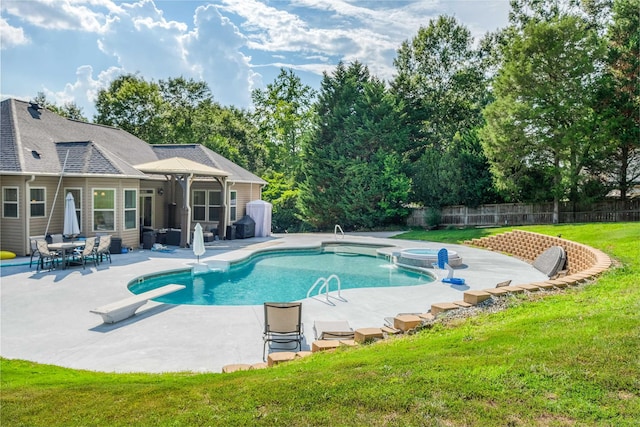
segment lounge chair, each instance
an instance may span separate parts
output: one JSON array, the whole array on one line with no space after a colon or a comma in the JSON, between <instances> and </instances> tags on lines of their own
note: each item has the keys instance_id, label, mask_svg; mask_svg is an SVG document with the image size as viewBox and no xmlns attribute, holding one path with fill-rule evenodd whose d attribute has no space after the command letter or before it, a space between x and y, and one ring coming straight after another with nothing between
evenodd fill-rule
<instances>
[{"instance_id":1,"label":"lounge chair","mask_svg":"<svg viewBox=\"0 0 640 427\"><path fill-rule=\"evenodd\" d=\"M43 270L48 264L50 270L55 268L57 264L61 260L60 255L57 251L53 251L49 250L47 240L37 240L36 244L39 257L37 268L38 273L42 267Z\"/></svg>"},{"instance_id":2,"label":"lounge chair","mask_svg":"<svg viewBox=\"0 0 640 427\"><path fill-rule=\"evenodd\" d=\"M314 332L316 340L328 340L337 339L341 340L346 339L353 339L355 333L347 321L343 320L337 321L314 321Z\"/></svg>"},{"instance_id":3,"label":"lounge chair","mask_svg":"<svg viewBox=\"0 0 640 427\"><path fill-rule=\"evenodd\" d=\"M513 280L505 280L507 281L500 282L496 284L496 288L506 287L510 285L512 281Z\"/></svg>"},{"instance_id":4,"label":"lounge chair","mask_svg":"<svg viewBox=\"0 0 640 427\"><path fill-rule=\"evenodd\" d=\"M263 360L265 360L267 343L271 351L272 343L282 344L287 343L296 343L296 347L302 349L302 341L304 337L303 326L301 320L301 315L302 303L285 303L269 302L264 304L264 313L265 319L263 337L264 346L263 347Z\"/></svg>"}]
</instances>

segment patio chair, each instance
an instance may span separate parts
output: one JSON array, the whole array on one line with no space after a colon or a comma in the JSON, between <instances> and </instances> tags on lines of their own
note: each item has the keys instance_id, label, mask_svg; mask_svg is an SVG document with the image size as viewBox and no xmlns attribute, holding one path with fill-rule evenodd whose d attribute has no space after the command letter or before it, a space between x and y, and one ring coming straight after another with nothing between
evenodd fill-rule
<instances>
[{"instance_id":1,"label":"patio chair","mask_svg":"<svg viewBox=\"0 0 640 427\"><path fill-rule=\"evenodd\" d=\"M63 243L64 239L63 235L61 234L54 234L50 235L51 239L51 243Z\"/></svg>"},{"instance_id":2,"label":"patio chair","mask_svg":"<svg viewBox=\"0 0 640 427\"><path fill-rule=\"evenodd\" d=\"M53 251L49 250L47 241L43 239L41 241L39 238L36 242L37 249L39 256L37 267L38 273L42 267L44 269L48 262L49 270L55 269L56 265L61 259L60 255L57 251Z\"/></svg>"},{"instance_id":3,"label":"patio chair","mask_svg":"<svg viewBox=\"0 0 640 427\"><path fill-rule=\"evenodd\" d=\"M301 320L301 315L302 303L285 303L269 302L264 304L264 311L265 319L263 337L263 360L265 360L267 344L271 350L273 343L279 344L292 343L297 343L295 348L302 347L302 341L304 337L303 326Z\"/></svg>"},{"instance_id":4,"label":"patio chair","mask_svg":"<svg viewBox=\"0 0 640 427\"><path fill-rule=\"evenodd\" d=\"M100 262L102 262L103 257L109 260L110 265L111 263L111 256L110 251L111 239L111 235L103 235L99 237L98 246L96 250L96 258L98 258Z\"/></svg>"},{"instance_id":5,"label":"patio chair","mask_svg":"<svg viewBox=\"0 0 640 427\"><path fill-rule=\"evenodd\" d=\"M30 265L29 263L30 268L32 267L32 263L33 259L37 256L39 262L39 252L37 248L37 240L45 240L45 236L43 235L41 236L30 236Z\"/></svg>"},{"instance_id":6,"label":"patio chair","mask_svg":"<svg viewBox=\"0 0 640 427\"><path fill-rule=\"evenodd\" d=\"M346 320L340 320L336 321L314 321L314 332L316 340L344 340L353 339L355 333Z\"/></svg>"},{"instance_id":7,"label":"patio chair","mask_svg":"<svg viewBox=\"0 0 640 427\"><path fill-rule=\"evenodd\" d=\"M87 260L92 260L96 268L97 266L97 261L98 257L97 254L97 250L95 246L95 242L96 238L94 237L86 238L84 248L80 249L75 253L75 257L81 261L83 269L85 268Z\"/></svg>"}]
</instances>

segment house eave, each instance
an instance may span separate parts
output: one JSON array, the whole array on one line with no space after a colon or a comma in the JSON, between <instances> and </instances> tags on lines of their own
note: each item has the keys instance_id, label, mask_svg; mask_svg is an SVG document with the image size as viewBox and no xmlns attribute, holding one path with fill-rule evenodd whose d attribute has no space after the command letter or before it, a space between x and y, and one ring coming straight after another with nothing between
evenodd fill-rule
<instances>
[{"instance_id":1,"label":"house eave","mask_svg":"<svg viewBox=\"0 0 640 427\"><path fill-rule=\"evenodd\" d=\"M93 174L87 173L83 174L71 173L65 173L62 177L69 178L101 178L110 179L114 178L121 179L148 179L148 177L140 175L107 174ZM54 177L59 178L61 174L57 173L51 173L29 172L1 171L0 176L20 176L29 177L33 176L40 177Z\"/></svg>"}]
</instances>

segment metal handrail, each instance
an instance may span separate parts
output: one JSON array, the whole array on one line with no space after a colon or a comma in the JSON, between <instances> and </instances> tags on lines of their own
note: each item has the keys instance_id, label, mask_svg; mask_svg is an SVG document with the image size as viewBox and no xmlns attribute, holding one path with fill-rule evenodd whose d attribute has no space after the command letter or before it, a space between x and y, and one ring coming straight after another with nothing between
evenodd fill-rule
<instances>
[{"instance_id":1,"label":"metal handrail","mask_svg":"<svg viewBox=\"0 0 640 427\"><path fill-rule=\"evenodd\" d=\"M316 286L321 282L326 282L327 279L323 277L319 277L309 289L307 293L306 298L309 298L311 293ZM318 293L320 293L319 291Z\"/></svg>"},{"instance_id":2,"label":"metal handrail","mask_svg":"<svg viewBox=\"0 0 640 427\"><path fill-rule=\"evenodd\" d=\"M341 282L339 278L336 274L332 274L326 279L325 279L324 283L319 289L318 294L322 293L324 287L327 302L329 299L329 284L331 280L331 279L335 279L337 281L338 287L338 299L342 300L341 293Z\"/></svg>"},{"instance_id":3,"label":"metal handrail","mask_svg":"<svg viewBox=\"0 0 640 427\"><path fill-rule=\"evenodd\" d=\"M338 235L337 234L339 230L340 232L343 240L344 238L344 232L341 227L340 225L336 224L334 227L334 237L337 241L338 237Z\"/></svg>"},{"instance_id":4,"label":"metal handrail","mask_svg":"<svg viewBox=\"0 0 640 427\"><path fill-rule=\"evenodd\" d=\"M329 300L330 297L343 301L347 301L341 297L341 282L339 278L336 274L331 274L328 278L322 277L318 278L314 283L309 289L307 293L306 297L309 298L312 292L320 282L322 284L318 289L317 296L324 292L327 303L331 304ZM336 297L330 295L329 292L330 292L329 285L332 279L336 279L337 283L338 296Z\"/></svg>"}]
</instances>

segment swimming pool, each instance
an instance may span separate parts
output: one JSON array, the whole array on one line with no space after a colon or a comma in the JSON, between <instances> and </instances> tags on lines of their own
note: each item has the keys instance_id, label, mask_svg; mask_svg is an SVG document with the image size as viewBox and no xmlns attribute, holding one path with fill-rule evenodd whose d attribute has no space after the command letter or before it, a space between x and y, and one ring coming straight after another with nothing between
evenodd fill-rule
<instances>
[{"instance_id":1,"label":"swimming pool","mask_svg":"<svg viewBox=\"0 0 640 427\"><path fill-rule=\"evenodd\" d=\"M426 273L399 268L382 257L352 253L328 252L324 250L292 250L256 254L245 261L234 264L224 271L211 271L193 274L191 269L159 273L137 278L129 283L129 290L136 294L171 283L186 285L184 290L156 299L160 302L176 304L205 305L260 305L268 301L288 302L306 298L307 292L317 279L335 274L339 277L342 290L348 289L372 287L390 287L422 285L434 281L433 277ZM332 281L330 291L336 291L336 284Z\"/></svg>"}]
</instances>

